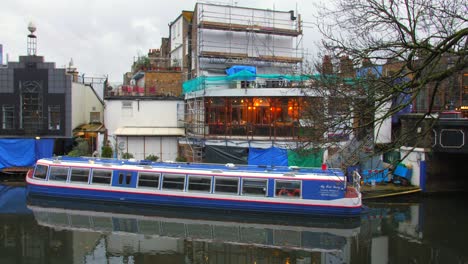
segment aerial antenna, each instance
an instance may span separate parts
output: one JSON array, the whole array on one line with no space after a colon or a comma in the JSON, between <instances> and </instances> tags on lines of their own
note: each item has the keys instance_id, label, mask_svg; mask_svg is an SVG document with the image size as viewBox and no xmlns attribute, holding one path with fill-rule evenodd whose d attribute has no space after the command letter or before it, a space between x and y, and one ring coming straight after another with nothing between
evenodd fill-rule
<instances>
[{"instance_id":1,"label":"aerial antenna","mask_svg":"<svg viewBox=\"0 0 468 264\"><path fill-rule=\"evenodd\" d=\"M29 29L30 33L28 36L27 43L27 54L30 56L35 56L37 53L37 38L34 34L37 28L36 27L33 23L34 22L30 22L28 26L28 31Z\"/></svg>"}]
</instances>

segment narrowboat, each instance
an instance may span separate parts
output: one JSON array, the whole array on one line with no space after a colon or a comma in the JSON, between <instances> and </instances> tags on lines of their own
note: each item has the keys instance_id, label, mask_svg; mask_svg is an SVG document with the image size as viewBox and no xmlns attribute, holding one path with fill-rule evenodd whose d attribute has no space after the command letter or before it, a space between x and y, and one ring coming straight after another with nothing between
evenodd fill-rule
<instances>
[{"instance_id":1,"label":"narrowboat","mask_svg":"<svg viewBox=\"0 0 468 264\"><path fill-rule=\"evenodd\" d=\"M249 166L210 164L179 163L89 158L55 157L38 160L33 170L29 171L26 177L28 195L95 201L103 201L150 206L168 206L235 211L244 211L279 214L349 216L360 216L362 209L362 201L358 185L349 186L343 173L340 169L260 166Z\"/></svg>"}]
</instances>

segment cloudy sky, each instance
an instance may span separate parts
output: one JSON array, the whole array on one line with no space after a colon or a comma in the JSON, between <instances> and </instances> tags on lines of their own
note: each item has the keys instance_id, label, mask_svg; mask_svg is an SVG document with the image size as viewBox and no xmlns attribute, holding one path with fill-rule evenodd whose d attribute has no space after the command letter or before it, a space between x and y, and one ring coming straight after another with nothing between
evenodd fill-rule
<instances>
[{"instance_id":1,"label":"cloudy sky","mask_svg":"<svg viewBox=\"0 0 468 264\"><path fill-rule=\"evenodd\" d=\"M89 76L103 76L108 75L111 82L121 82L123 73L129 71L134 57L146 54L150 48L159 48L161 41L161 37L168 37L168 24L180 15L182 10L193 11L196 0L175 0L171 1L153 0L82 0L75 1L66 0L14 0L2 2L0 10L0 44L3 44L3 63L6 63L6 53L11 61L18 61L18 56L27 54L26 38L28 33L27 26L31 20L37 27L36 33L38 48L38 55L44 56L46 61L55 62L57 67L64 67L73 57L74 64L80 73ZM314 10L310 0L267 0L251 1L243 0L231 1L227 0L216 2L248 7L286 11L297 9L306 22L310 18ZM304 47L310 54L314 53L314 42L319 39L317 31L313 29L311 24L306 24L311 28L305 28L303 39Z\"/></svg>"}]
</instances>

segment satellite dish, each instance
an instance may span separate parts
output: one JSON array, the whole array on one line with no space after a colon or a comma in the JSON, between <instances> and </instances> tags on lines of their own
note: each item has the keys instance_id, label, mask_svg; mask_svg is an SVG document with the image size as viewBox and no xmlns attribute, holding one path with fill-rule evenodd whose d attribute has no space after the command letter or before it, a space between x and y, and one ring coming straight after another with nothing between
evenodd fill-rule
<instances>
[{"instance_id":1,"label":"satellite dish","mask_svg":"<svg viewBox=\"0 0 468 264\"><path fill-rule=\"evenodd\" d=\"M122 151L123 150L125 149L125 142L122 141L118 143L118 149Z\"/></svg>"}]
</instances>

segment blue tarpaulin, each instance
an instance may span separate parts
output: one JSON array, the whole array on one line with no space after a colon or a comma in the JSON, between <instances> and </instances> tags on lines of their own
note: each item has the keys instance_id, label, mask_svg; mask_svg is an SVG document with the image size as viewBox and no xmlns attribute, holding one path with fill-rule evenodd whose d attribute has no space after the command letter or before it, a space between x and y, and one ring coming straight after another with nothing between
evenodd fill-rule
<instances>
[{"instance_id":1,"label":"blue tarpaulin","mask_svg":"<svg viewBox=\"0 0 468 264\"><path fill-rule=\"evenodd\" d=\"M270 148L266 149L250 148L249 150L248 163L250 165L261 165L288 166L288 154L286 149L282 149L274 147Z\"/></svg>"},{"instance_id":2,"label":"blue tarpaulin","mask_svg":"<svg viewBox=\"0 0 468 264\"><path fill-rule=\"evenodd\" d=\"M256 75L256 67L251 66L235 65L227 69L226 70L226 74L229 76L233 75L240 72L244 71L252 73L254 75Z\"/></svg>"},{"instance_id":3,"label":"blue tarpaulin","mask_svg":"<svg viewBox=\"0 0 468 264\"><path fill-rule=\"evenodd\" d=\"M33 166L36 161L41 158L48 157L52 157L54 144L54 140L52 139L0 139L0 169L12 167L29 167Z\"/></svg>"}]
</instances>

